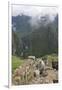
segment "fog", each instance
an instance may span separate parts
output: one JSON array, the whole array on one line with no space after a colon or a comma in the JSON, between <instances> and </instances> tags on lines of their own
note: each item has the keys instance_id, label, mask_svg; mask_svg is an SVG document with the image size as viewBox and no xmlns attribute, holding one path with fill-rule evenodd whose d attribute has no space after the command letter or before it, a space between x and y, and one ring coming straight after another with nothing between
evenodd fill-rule
<instances>
[{"instance_id":1,"label":"fog","mask_svg":"<svg viewBox=\"0 0 62 90\"><path fill-rule=\"evenodd\" d=\"M57 9L57 7L50 7L46 6L48 7L43 6L45 7L41 6L35 6L29 5L31 6L27 5L17 5L15 4L11 6L12 16L22 15L26 15L31 17L30 21L28 22L30 22L32 26L36 26L36 28L38 28L40 24L39 25L40 21L40 18L44 16L47 16L48 20L48 22L51 21L53 21L58 12Z\"/></svg>"}]
</instances>

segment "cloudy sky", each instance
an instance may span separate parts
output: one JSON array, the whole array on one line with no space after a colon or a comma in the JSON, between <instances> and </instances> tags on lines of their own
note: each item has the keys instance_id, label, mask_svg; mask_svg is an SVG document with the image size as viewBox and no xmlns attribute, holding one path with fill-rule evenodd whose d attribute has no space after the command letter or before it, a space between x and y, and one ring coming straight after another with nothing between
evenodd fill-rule
<instances>
[{"instance_id":1,"label":"cloudy sky","mask_svg":"<svg viewBox=\"0 0 62 90\"><path fill-rule=\"evenodd\" d=\"M27 4L29 5L25 4L26 5L20 4L12 4L11 8L12 12L12 16L23 15L21 14L27 15L32 17L32 19L30 21L32 26L35 25L37 26L39 21L40 21L40 17L45 15L48 16L49 16L50 20L54 20L54 18L58 12L57 9L57 7L48 6L44 6L34 5L36 6L32 5L34 6Z\"/></svg>"},{"instance_id":2,"label":"cloudy sky","mask_svg":"<svg viewBox=\"0 0 62 90\"><path fill-rule=\"evenodd\" d=\"M10 6L12 7L11 11L12 9L12 16L15 16L23 14L35 17L36 16L40 16L41 14L41 16L49 14L49 15L54 16L57 14L57 7L50 7L42 6L38 6L24 5L14 5Z\"/></svg>"}]
</instances>

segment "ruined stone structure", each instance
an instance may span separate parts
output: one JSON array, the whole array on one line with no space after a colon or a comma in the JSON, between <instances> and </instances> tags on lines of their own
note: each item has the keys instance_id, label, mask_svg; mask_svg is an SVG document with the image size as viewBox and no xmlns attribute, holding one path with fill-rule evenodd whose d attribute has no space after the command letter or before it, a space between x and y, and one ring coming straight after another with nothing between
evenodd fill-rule
<instances>
[{"instance_id":1,"label":"ruined stone structure","mask_svg":"<svg viewBox=\"0 0 62 90\"><path fill-rule=\"evenodd\" d=\"M17 68L14 72L13 74L12 81L14 85L18 85L27 84L36 84L47 83L51 83L55 82L55 79L57 82L58 78L58 74L57 71L53 70L53 68L48 66L45 66L45 63L41 60L43 59L39 59L39 58L35 60L31 59L27 59L25 63Z\"/></svg>"},{"instance_id":2,"label":"ruined stone structure","mask_svg":"<svg viewBox=\"0 0 62 90\"><path fill-rule=\"evenodd\" d=\"M14 74L13 75L13 83L17 85L18 84L27 84L29 81L30 80L32 79L34 75L33 76L34 72L33 61L28 59L27 62L26 62L21 66L19 66L19 68L15 70Z\"/></svg>"}]
</instances>

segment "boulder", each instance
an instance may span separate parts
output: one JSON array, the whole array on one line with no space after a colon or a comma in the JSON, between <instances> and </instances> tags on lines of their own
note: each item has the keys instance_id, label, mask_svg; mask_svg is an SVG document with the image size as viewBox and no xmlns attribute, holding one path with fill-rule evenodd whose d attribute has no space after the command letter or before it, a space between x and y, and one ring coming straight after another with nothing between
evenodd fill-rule
<instances>
[{"instance_id":1,"label":"boulder","mask_svg":"<svg viewBox=\"0 0 62 90\"><path fill-rule=\"evenodd\" d=\"M38 70L39 68L40 74L42 74L42 73L45 69L45 64L43 60L39 59L38 60L38 64L36 66Z\"/></svg>"},{"instance_id":2,"label":"boulder","mask_svg":"<svg viewBox=\"0 0 62 90\"><path fill-rule=\"evenodd\" d=\"M35 60L37 58L34 56L28 56L28 60L29 59Z\"/></svg>"},{"instance_id":3,"label":"boulder","mask_svg":"<svg viewBox=\"0 0 62 90\"><path fill-rule=\"evenodd\" d=\"M40 71L39 70L35 70L34 73L34 77L39 77L40 75Z\"/></svg>"}]
</instances>

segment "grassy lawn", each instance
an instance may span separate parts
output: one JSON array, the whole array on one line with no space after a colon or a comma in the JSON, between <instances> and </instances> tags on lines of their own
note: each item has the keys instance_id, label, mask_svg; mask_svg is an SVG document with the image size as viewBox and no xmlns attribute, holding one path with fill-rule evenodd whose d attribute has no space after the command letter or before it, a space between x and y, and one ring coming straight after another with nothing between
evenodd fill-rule
<instances>
[{"instance_id":1,"label":"grassy lawn","mask_svg":"<svg viewBox=\"0 0 62 90\"><path fill-rule=\"evenodd\" d=\"M16 56L12 56L12 72L14 72L14 70L20 66L20 65L24 63L24 60Z\"/></svg>"}]
</instances>

